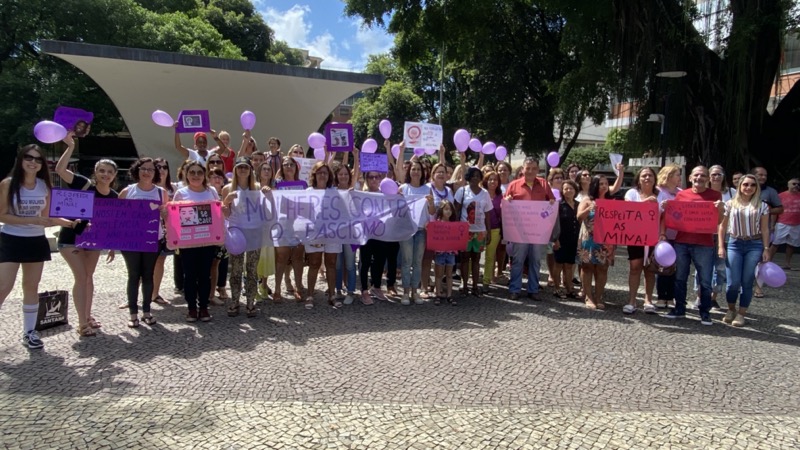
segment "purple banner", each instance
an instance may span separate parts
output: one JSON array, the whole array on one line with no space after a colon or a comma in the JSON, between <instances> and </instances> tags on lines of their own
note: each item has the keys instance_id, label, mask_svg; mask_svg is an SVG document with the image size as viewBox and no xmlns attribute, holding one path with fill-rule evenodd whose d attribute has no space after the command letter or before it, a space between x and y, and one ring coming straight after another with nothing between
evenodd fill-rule
<instances>
[{"instance_id":1,"label":"purple banner","mask_svg":"<svg viewBox=\"0 0 800 450\"><path fill-rule=\"evenodd\" d=\"M76 237L76 246L82 248L93 250L115 250L149 252L157 252L159 248L160 212L159 210L160 202L148 200L110 199L96 198L94 202L94 215L91 221L91 225L80 235Z\"/></svg>"},{"instance_id":2,"label":"purple banner","mask_svg":"<svg viewBox=\"0 0 800 450\"><path fill-rule=\"evenodd\" d=\"M68 130L74 131L76 137L84 137L88 134L93 118L93 113L81 109L63 106L59 106L54 113L54 122L58 123L65 127Z\"/></svg>"},{"instance_id":3,"label":"purple banner","mask_svg":"<svg viewBox=\"0 0 800 450\"><path fill-rule=\"evenodd\" d=\"M308 188L308 184L304 181L300 180L298 181L284 181L276 183L276 190L304 190Z\"/></svg>"},{"instance_id":4,"label":"purple banner","mask_svg":"<svg viewBox=\"0 0 800 450\"><path fill-rule=\"evenodd\" d=\"M354 147L353 138L353 129L352 124L338 123L328 123L325 128L324 134L328 151L333 152L341 152L352 151Z\"/></svg>"},{"instance_id":5,"label":"purple banner","mask_svg":"<svg viewBox=\"0 0 800 450\"><path fill-rule=\"evenodd\" d=\"M211 130L208 110L184 110L179 113L178 120L178 125L175 132L182 133L208 132Z\"/></svg>"},{"instance_id":6,"label":"purple banner","mask_svg":"<svg viewBox=\"0 0 800 450\"><path fill-rule=\"evenodd\" d=\"M388 172L388 159L386 153L360 153L359 157L360 159L360 170L365 173L371 171L383 173Z\"/></svg>"},{"instance_id":7,"label":"purple banner","mask_svg":"<svg viewBox=\"0 0 800 450\"><path fill-rule=\"evenodd\" d=\"M89 219L93 217L94 191L63 189L53 188L51 192L51 197L49 213L50 217L56 217L74 219Z\"/></svg>"}]
</instances>

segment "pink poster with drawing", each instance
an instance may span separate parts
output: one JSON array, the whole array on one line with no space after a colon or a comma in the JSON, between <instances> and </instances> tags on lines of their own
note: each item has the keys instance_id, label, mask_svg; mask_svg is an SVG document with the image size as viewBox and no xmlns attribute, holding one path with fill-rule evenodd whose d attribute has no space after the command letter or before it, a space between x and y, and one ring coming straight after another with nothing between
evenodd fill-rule
<instances>
[{"instance_id":1,"label":"pink poster with drawing","mask_svg":"<svg viewBox=\"0 0 800 450\"><path fill-rule=\"evenodd\" d=\"M167 207L166 230L167 248L172 249L198 247L213 245L223 245L225 238L224 218L222 213L220 201L211 201L197 202L185 201L183 202L170 202Z\"/></svg>"}]
</instances>

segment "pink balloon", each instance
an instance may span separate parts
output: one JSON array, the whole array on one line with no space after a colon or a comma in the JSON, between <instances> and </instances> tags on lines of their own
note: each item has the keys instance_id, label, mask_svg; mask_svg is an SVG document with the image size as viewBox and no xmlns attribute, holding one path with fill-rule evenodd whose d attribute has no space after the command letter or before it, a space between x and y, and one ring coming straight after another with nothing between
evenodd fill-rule
<instances>
[{"instance_id":1,"label":"pink balloon","mask_svg":"<svg viewBox=\"0 0 800 450\"><path fill-rule=\"evenodd\" d=\"M676 260L676 254L674 248L667 241L662 241L657 244L655 248L654 253L655 258L659 265L666 267L672 266Z\"/></svg>"},{"instance_id":2,"label":"pink balloon","mask_svg":"<svg viewBox=\"0 0 800 450\"><path fill-rule=\"evenodd\" d=\"M423 148L415 148L414 150L414 154L417 156L421 156L425 153L425 149Z\"/></svg>"},{"instance_id":3,"label":"pink balloon","mask_svg":"<svg viewBox=\"0 0 800 450\"><path fill-rule=\"evenodd\" d=\"M370 138L366 140L365 140L363 144L362 143L361 151L365 153L375 153L377 149L378 144L377 143L374 139Z\"/></svg>"},{"instance_id":4,"label":"pink balloon","mask_svg":"<svg viewBox=\"0 0 800 450\"><path fill-rule=\"evenodd\" d=\"M469 141L469 148L475 152L481 152L482 150L482 144L479 139L473 138Z\"/></svg>"},{"instance_id":5,"label":"pink balloon","mask_svg":"<svg viewBox=\"0 0 800 450\"><path fill-rule=\"evenodd\" d=\"M549 153L546 158L547 162L550 166L554 167L558 166L560 161L560 157L558 153L554 151Z\"/></svg>"},{"instance_id":6,"label":"pink balloon","mask_svg":"<svg viewBox=\"0 0 800 450\"><path fill-rule=\"evenodd\" d=\"M246 110L241 114L240 118L240 122L243 129L248 130L252 130L256 122L256 117L254 113Z\"/></svg>"},{"instance_id":7,"label":"pink balloon","mask_svg":"<svg viewBox=\"0 0 800 450\"><path fill-rule=\"evenodd\" d=\"M487 155L490 154L494 153L496 150L496 144L491 141L489 141L482 146L482 153Z\"/></svg>"},{"instance_id":8,"label":"pink balloon","mask_svg":"<svg viewBox=\"0 0 800 450\"><path fill-rule=\"evenodd\" d=\"M503 146L498 146L495 151L495 156L498 161L501 160L505 159L507 155L507 149Z\"/></svg>"},{"instance_id":9,"label":"pink balloon","mask_svg":"<svg viewBox=\"0 0 800 450\"><path fill-rule=\"evenodd\" d=\"M425 150L424 148L424 153L428 155L434 155L437 151L437 149L435 148L426 148Z\"/></svg>"},{"instance_id":10,"label":"pink balloon","mask_svg":"<svg viewBox=\"0 0 800 450\"><path fill-rule=\"evenodd\" d=\"M163 127L174 127L174 121L172 117L166 112L161 110L155 110L151 115L153 122L157 125Z\"/></svg>"},{"instance_id":11,"label":"pink balloon","mask_svg":"<svg viewBox=\"0 0 800 450\"><path fill-rule=\"evenodd\" d=\"M392 130L392 126L390 121L383 119L379 124L379 129L381 136L385 139L389 139Z\"/></svg>"},{"instance_id":12,"label":"pink balloon","mask_svg":"<svg viewBox=\"0 0 800 450\"><path fill-rule=\"evenodd\" d=\"M470 133L463 129L460 129L455 132L453 139L454 143L456 147L459 152L465 152L469 146L470 138Z\"/></svg>"},{"instance_id":13,"label":"pink balloon","mask_svg":"<svg viewBox=\"0 0 800 450\"><path fill-rule=\"evenodd\" d=\"M44 143L51 144L63 140L67 135L67 131L63 125L50 121L41 121L34 126L34 136L40 141Z\"/></svg>"},{"instance_id":14,"label":"pink balloon","mask_svg":"<svg viewBox=\"0 0 800 450\"><path fill-rule=\"evenodd\" d=\"M225 246L230 254L237 255L242 254L246 249L246 239L244 235L240 229L232 227L233 228L228 228L226 235Z\"/></svg>"},{"instance_id":15,"label":"pink balloon","mask_svg":"<svg viewBox=\"0 0 800 450\"><path fill-rule=\"evenodd\" d=\"M308 137L308 143L310 147L315 148L321 148L325 146L326 142L326 138L321 134L317 132L313 132Z\"/></svg>"},{"instance_id":16,"label":"pink balloon","mask_svg":"<svg viewBox=\"0 0 800 450\"><path fill-rule=\"evenodd\" d=\"M395 181L388 178L384 178L380 184L380 191L386 195L396 195L398 191L398 186Z\"/></svg>"},{"instance_id":17,"label":"pink balloon","mask_svg":"<svg viewBox=\"0 0 800 450\"><path fill-rule=\"evenodd\" d=\"M391 147L391 152L393 156L395 159L399 158L400 152L400 146L397 144L396 144Z\"/></svg>"},{"instance_id":18,"label":"pink balloon","mask_svg":"<svg viewBox=\"0 0 800 450\"><path fill-rule=\"evenodd\" d=\"M325 152L324 148L315 148L314 151L314 155L315 159L322 161L325 157Z\"/></svg>"}]
</instances>

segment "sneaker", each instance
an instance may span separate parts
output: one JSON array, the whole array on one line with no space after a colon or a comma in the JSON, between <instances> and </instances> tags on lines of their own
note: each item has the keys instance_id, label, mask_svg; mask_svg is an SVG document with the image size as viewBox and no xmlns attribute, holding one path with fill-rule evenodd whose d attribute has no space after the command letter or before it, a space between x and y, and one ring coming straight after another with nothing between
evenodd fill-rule
<instances>
[{"instance_id":1,"label":"sneaker","mask_svg":"<svg viewBox=\"0 0 800 450\"><path fill-rule=\"evenodd\" d=\"M724 324L725 323L728 324L732 324L733 320L736 318L737 314L735 310L728 310L722 320Z\"/></svg>"},{"instance_id":2,"label":"sneaker","mask_svg":"<svg viewBox=\"0 0 800 450\"><path fill-rule=\"evenodd\" d=\"M628 304L623 307L623 313L628 314L633 314L635 313L637 308L634 305Z\"/></svg>"},{"instance_id":3,"label":"sneaker","mask_svg":"<svg viewBox=\"0 0 800 450\"><path fill-rule=\"evenodd\" d=\"M520 294L518 293L511 293L510 296L510 300L519 300L520 298Z\"/></svg>"},{"instance_id":4,"label":"sneaker","mask_svg":"<svg viewBox=\"0 0 800 450\"><path fill-rule=\"evenodd\" d=\"M192 310L188 310L185 320L191 323L196 322L198 318L198 314L196 309L190 309Z\"/></svg>"},{"instance_id":5,"label":"sneaker","mask_svg":"<svg viewBox=\"0 0 800 450\"><path fill-rule=\"evenodd\" d=\"M407 306L411 304L408 293L407 295L405 292L402 296L401 300L401 304L405 306Z\"/></svg>"},{"instance_id":6,"label":"sneaker","mask_svg":"<svg viewBox=\"0 0 800 450\"><path fill-rule=\"evenodd\" d=\"M667 307L667 301L665 300L657 300L655 304L656 307L662 309Z\"/></svg>"},{"instance_id":7,"label":"sneaker","mask_svg":"<svg viewBox=\"0 0 800 450\"><path fill-rule=\"evenodd\" d=\"M581 286L581 283L579 279L577 278L573 278L572 282L574 286Z\"/></svg>"},{"instance_id":8,"label":"sneaker","mask_svg":"<svg viewBox=\"0 0 800 450\"><path fill-rule=\"evenodd\" d=\"M680 314L674 309L672 309L668 314L664 315L664 318L671 319L681 319L686 317L685 314L686 313Z\"/></svg>"},{"instance_id":9,"label":"sneaker","mask_svg":"<svg viewBox=\"0 0 800 450\"><path fill-rule=\"evenodd\" d=\"M706 314L705 314L701 316L701 324L705 326L709 326L713 325L710 315Z\"/></svg>"},{"instance_id":10,"label":"sneaker","mask_svg":"<svg viewBox=\"0 0 800 450\"><path fill-rule=\"evenodd\" d=\"M43 341L41 340L39 335L36 330L31 330L24 333L22 339L22 343L30 349L40 349L44 347Z\"/></svg>"},{"instance_id":11,"label":"sneaker","mask_svg":"<svg viewBox=\"0 0 800 450\"><path fill-rule=\"evenodd\" d=\"M354 299L353 295L349 293L344 297L343 304L346 305L350 305L353 303Z\"/></svg>"},{"instance_id":12,"label":"sneaker","mask_svg":"<svg viewBox=\"0 0 800 450\"><path fill-rule=\"evenodd\" d=\"M419 293L415 292L412 297L413 297L414 303L418 305L424 304L424 299L421 298Z\"/></svg>"},{"instance_id":13,"label":"sneaker","mask_svg":"<svg viewBox=\"0 0 800 450\"><path fill-rule=\"evenodd\" d=\"M372 288L370 292L372 296L376 298L381 301L388 301L388 299L384 293L381 289L373 288Z\"/></svg>"},{"instance_id":14,"label":"sneaker","mask_svg":"<svg viewBox=\"0 0 800 450\"><path fill-rule=\"evenodd\" d=\"M361 295L362 299L361 300L364 305L373 305L374 303L370 294L369 291L363 291Z\"/></svg>"},{"instance_id":15,"label":"sneaker","mask_svg":"<svg viewBox=\"0 0 800 450\"><path fill-rule=\"evenodd\" d=\"M731 324L731 325L735 327L741 327L745 325L745 318L744 316L740 314L736 314L735 319L734 318Z\"/></svg>"},{"instance_id":16,"label":"sneaker","mask_svg":"<svg viewBox=\"0 0 800 450\"><path fill-rule=\"evenodd\" d=\"M716 300L712 300L711 303L712 310L713 309L718 310L722 309L719 304Z\"/></svg>"},{"instance_id":17,"label":"sneaker","mask_svg":"<svg viewBox=\"0 0 800 450\"><path fill-rule=\"evenodd\" d=\"M212 320L212 317L209 312L207 308L201 308L199 312L199 320L203 322L208 322Z\"/></svg>"}]
</instances>

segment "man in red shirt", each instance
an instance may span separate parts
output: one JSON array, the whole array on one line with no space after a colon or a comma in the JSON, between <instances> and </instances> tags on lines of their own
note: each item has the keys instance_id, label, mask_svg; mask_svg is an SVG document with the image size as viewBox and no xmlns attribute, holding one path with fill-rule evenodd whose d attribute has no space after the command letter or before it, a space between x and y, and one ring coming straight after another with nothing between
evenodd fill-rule
<instances>
[{"instance_id":1,"label":"man in red shirt","mask_svg":"<svg viewBox=\"0 0 800 450\"><path fill-rule=\"evenodd\" d=\"M713 325L710 317L711 301L711 289L715 257L713 233L695 233L678 231L675 241L674 248L676 255L675 294L675 306L665 317L670 319L685 318L687 288L687 284L690 268L690 264L694 264L698 277L698 283L700 287L700 308L701 324L706 325ZM701 201L714 202L718 212L715 223L719 226L724 208L721 193L707 187L710 179L708 169L704 166L697 166L692 171L690 175L691 188L680 191L672 201L695 202ZM660 228L660 240L666 240L666 228L665 221L661 219Z\"/></svg>"},{"instance_id":2,"label":"man in red shirt","mask_svg":"<svg viewBox=\"0 0 800 450\"><path fill-rule=\"evenodd\" d=\"M541 244L509 243L510 249L509 254L512 259L512 263L509 286L509 290L512 300L519 299L522 286L522 278L523 266L527 258L528 262L528 274L527 295L529 299L540 301L538 295L540 262L545 246ZM513 201L547 201L554 202L555 198L546 180L537 176L539 169L538 161L534 158L528 156L523 163L523 171L524 177L511 182L506 191L506 200Z\"/></svg>"},{"instance_id":3,"label":"man in red shirt","mask_svg":"<svg viewBox=\"0 0 800 450\"><path fill-rule=\"evenodd\" d=\"M783 211L778 217L773 245L770 246L771 260L780 245L786 244L786 249L784 269L791 270L791 260L795 247L800 247L800 178L794 178L788 181L788 190L779 194L779 198L783 207Z\"/></svg>"}]
</instances>

